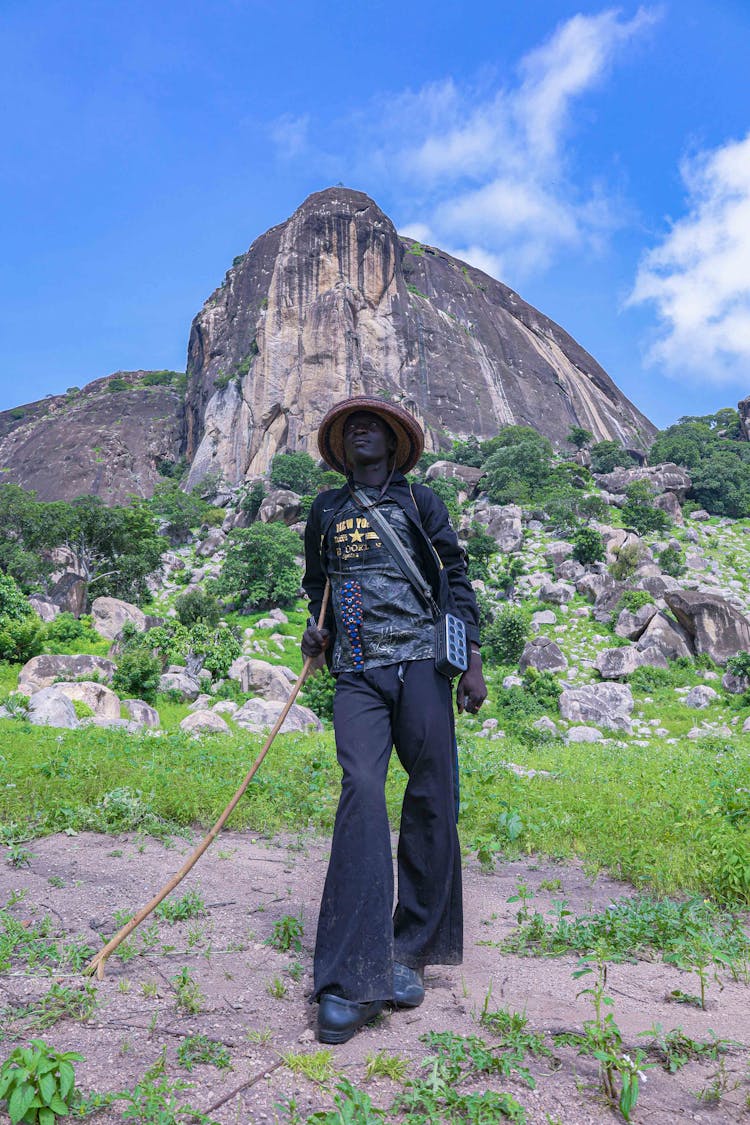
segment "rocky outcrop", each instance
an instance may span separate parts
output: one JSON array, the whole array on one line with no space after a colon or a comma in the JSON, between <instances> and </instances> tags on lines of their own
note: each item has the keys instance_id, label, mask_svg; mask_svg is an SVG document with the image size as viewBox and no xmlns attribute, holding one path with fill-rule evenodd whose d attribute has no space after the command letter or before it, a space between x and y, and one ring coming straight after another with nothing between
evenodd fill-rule
<instances>
[{"instance_id":1,"label":"rocky outcrop","mask_svg":"<svg viewBox=\"0 0 750 1125\"><path fill-rule=\"evenodd\" d=\"M228 677L237 681L244 693L255 693L269 700L285 702L290 694L291 686L296 678L291 670L257 659L243 656L236 659L230 667Z\"/></svg>"},{"instance_id":2,"label":"rocky outcrop","mask_svg":"<svg viewBox=\"0 0 750 1125\"><path fill-rule=\"evenodd\" d=\"M745 441L750 441L750 395L738 403L738 410L740 418L740 428Z\"/></svg>"},{"instance_id":3,"label":"rocky outcrop","mask_svg":"<svg viewBox=\"0 0 750 1125\"><path fill-rule=\"evenodd\" d=\"M135 371L99 379L85 386L0 414L0 462L7 472L3 479L36 491L40 500L72 499L83 494L97 495L106 503L125 503L129 495L150 496L159 478L159 466L178 460L183 444L184 405L179 373Z\"/></svg>"},{"instance_id":4,"label":"rocky outcrop","mask_svg":"<svg viewBox=\"0 0 750 1125\"><path fill-rule=\"evenodd\" d=\"M547 636L539 636L528 642L525 646L519 662L519 667L522 672L529 668L533 668L539 671L557 672L567 668L568 662L558 645Z\"/></svg>"},{"instance_id":5,"label":"rocky outcrop","mask_svg":"<svg viewBox=\"0 0 750 1125\"><path fill-rule=\"evenodd\" d=\"M120 720L120 701L115 692L100 683L88 681L71 683L61 682L54 684L54 690L64 695L73 702L77 700L89 707L97 718Z\"/></svg>"},{"instance_id":6,"label":"rocky outcrop","mask_svg":"<svg viewBox=\"0 0 750 1125\"><path fill-rule=\"evenodd\" d=\"M485 528L487 532L494 538L500 551L505 554L519 551L523 543L522 510L519 506L513 504L501 506L491 504L485 500L481 500L475 505L474 514L474 522Z\"/></svg>"},{"instance_id":7,"label":"rocky outcrop","mask_svg":"<svg viewBox=\"0 0 750 1125\"><path fill-rule=\"evenodd\" d=\"M279 717L284 706L281 702L266 700L258 698L249 700L233 714L233 720L238 726L256 733L261 733L273 727ZM296 731L304 731L310 728L316 731L322 731L323 725L313 711L294 702L281 728L281 733Z\"/></svg>"},{"instance_id":8,"label":"rocky outcrop","mask_svg":"<svg viewBox=\"0 0 750 1125\"><path fill-rule=\"evenodd\" d=\"M692 483L691 479L686 469L673 463L661 463L652 467L618 468L607 474L595 474L595 478L600 488L612 494L623 494L631 482L643 479L649 482L655 495L666 493L673 493L680 502L684 501Z\"/></svg>"},{"instance_id":9,"label":"rocky outcrop","mask_svg":"<svg viewBox=\"0 0 750 1125\"><path fill-rule=\"evenodd\" d=\"M315 450L314 438L320 417L336 400L355 393L379 394L408 406L426 426L428 450L448 447L451 435L490 437L504 424L534 425L562 446L572 424L582 424L599 440L609 438L644 451L655 430L625 398L598 364L570 336L501 283L437 249L399 238L390 220L366 194L333 187L310 196L288 221L260 236L236 262L193 322L189 346L186 426L191 485L214 469L232 483L264 474L277 450Z\"/></svg>"},{"instance_id":10,"label":"rocky outcrop","mask_svg":"<svg viewBox=\"0 0 750 1125\"><path fill-rule=\"evenodd\" d=\"M664 599L680 623L691 636L697 653L706 653L719 664L724 664L728 658L743 650L750 650L750 621L722 596L695 590L674 590L665 592Z\"/></svg>"}]
</instances>

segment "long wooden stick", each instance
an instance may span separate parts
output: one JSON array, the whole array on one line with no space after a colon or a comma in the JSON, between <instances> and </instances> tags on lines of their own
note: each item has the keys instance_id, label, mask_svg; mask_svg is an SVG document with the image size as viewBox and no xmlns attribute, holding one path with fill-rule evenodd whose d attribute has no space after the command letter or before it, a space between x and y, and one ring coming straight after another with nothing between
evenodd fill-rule
<instances>
[{"instance_id":1,"label":"long wooden stick","mask_svg":"<svg viewBox=\"0 0 750 1125\"><path fill-rule=\"evenodd\" d=\"M83 969L84 975L92 975L95 971L97 979L103 979L106 961L114 951L171 892L189 872L217 836L234 810L264 759L310 671L315 658L307 656L302 670L272 730L248 773L217 821L180 869L169 881L96 955ZM326 583L317 627L322 628L325 618L331 586Z\"/></svg>"}]
</instances>

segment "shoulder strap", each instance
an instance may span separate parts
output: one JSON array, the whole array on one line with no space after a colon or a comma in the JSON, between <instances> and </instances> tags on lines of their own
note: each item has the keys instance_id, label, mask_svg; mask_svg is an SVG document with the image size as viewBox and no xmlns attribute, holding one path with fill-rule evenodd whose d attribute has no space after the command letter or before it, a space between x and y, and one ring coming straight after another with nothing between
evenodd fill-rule
<instances>
[{"instance_id":1,"label":"shoulder strap","mask_svg":"<svg viewBox=\"0 0 750 1125\"><path fill-rule=\"evenodd\" d=\"M440 610L435 600L429 583L419 571L404 547L399 537L378 509L361 489L354 489L353 494L358 504L367 511L370 522L377 530L382 542L391 553L405 577L418 590L436 619L440 614Z\"/></svg>"}]
</instances>

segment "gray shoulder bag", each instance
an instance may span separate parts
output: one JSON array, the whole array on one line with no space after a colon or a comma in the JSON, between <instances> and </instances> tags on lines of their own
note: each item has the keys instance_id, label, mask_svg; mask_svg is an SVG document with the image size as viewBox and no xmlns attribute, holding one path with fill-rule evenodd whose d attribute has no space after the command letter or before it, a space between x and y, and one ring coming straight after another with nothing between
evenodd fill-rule
<instances>
[{"instance_id":1,"label":"gray shoulder bag","mask_svg":"<svg viewBox=\"0 0 750 1125\"><path fill-rule=\"evenodd\" d=\"M435 632L435 665L438 672L449 677L465 672L468 667L468 656L465 624L461 619L449 613L443 613L435 599L430 584L417 568L397 534L378 509L361 489L353 489L353 495L359 506L366 510L371 524L405 576L423 598L433 617Z\"/></svg>"}]
</instances>

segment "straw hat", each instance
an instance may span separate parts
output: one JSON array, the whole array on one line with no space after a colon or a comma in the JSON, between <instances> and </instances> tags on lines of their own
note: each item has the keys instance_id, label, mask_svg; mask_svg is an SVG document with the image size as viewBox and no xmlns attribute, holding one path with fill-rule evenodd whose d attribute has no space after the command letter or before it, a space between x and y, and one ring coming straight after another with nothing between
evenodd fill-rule
<instances>
[{"instance_id":1,"label":"straw hat","mask_svg":"<svg viewBox=\"0 0 750 1125\"><path fill-rule=\"evenodd\" d=\"M333 469L345 475L343 432L345 421L353 413L365 411L376 415L392 430L396 438L395 467L403 473L410 471L420 458L424 447L424 435L421 427L414 417L401 407L378 398L367 396L356 396L345 400L333 406L322 420L318 433L318 446L322 459Z\"/></svg>"}]
</instances>

